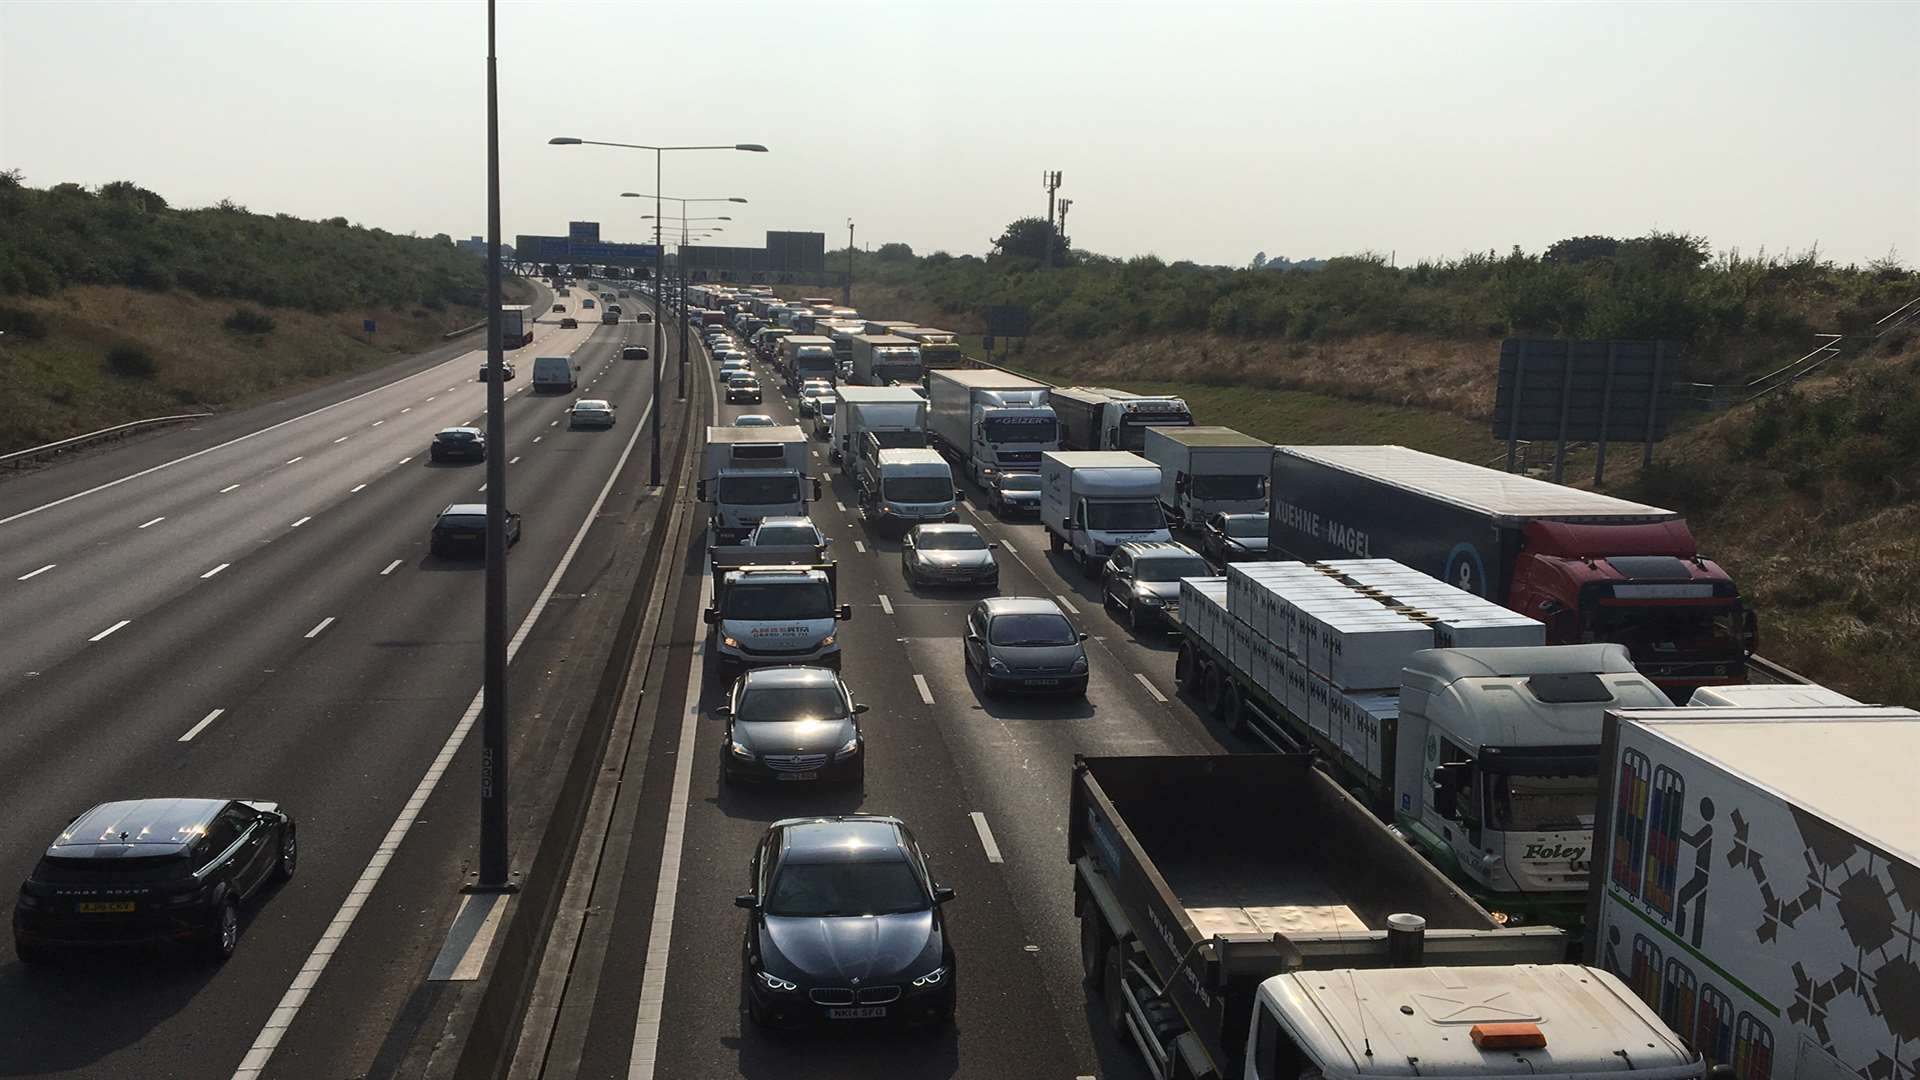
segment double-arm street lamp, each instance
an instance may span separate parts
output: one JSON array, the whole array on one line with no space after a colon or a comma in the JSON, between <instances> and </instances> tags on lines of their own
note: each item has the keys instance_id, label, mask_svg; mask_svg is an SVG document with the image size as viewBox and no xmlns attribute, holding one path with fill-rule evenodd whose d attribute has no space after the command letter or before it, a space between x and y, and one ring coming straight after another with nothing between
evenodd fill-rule
<instances>
[{"instance_id":1,"label":"double-arm street lamp","mask_svg":"<svg viewBox=\"0 0 1920 1080\"><path fill-rule=\"evenodd\" d=\"M585 139L574 137L554 137L549 140L549 145L579 146L584 145L651 151L656 155L656 193L662 184L662 161L665 152L678 151L726 150L763 153L768 149L760 144L661 146ZM663 409L660 393L661 352L664 347L664 334L660 318L656 317L654 324L653 377L653 409L652 413L650 479L652 486L660 486L660 426ZM656 227L655 300L660 310L656 315L664 315L664 247ZM682 317L679 399L686 399L685 372L686 368L684 322ZM661 213L661 197L656 195L656 217ZM684 308L684 289L681 302Z\"/></svg>"},{"instance_id":2,"label":"double-arm street lamp","mask_svg":"<svg viewBox=\"0 0 1920 1080\"><path fill-rule=\"evenodd\" d=\"M677 202L681 206L682 247L686 246L686 209L692 203L721 203L746 204L748 200L742 197L675 197L662 195L657 192L651 195L637 192L623 192L622 197L645 199L650 198L656 200L656 215L644 215L643 220L651 219L656 221L656 229L666 221L659 211L661 200ZM680 396L684 398L687 354L686 281L686 257L683 250L677 257L679 286L680 358L679 380ZM712 220L732 220L728 217L719 217ZM712 231L720 231L720 227L714 226Z\"/></svg>"}]
</instances>

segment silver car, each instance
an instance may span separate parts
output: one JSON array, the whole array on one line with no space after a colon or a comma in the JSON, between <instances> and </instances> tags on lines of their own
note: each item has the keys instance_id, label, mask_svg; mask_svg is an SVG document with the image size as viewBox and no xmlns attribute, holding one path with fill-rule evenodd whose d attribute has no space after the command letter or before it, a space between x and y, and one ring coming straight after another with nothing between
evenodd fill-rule
<instances>
[{"instance_id":1,"label":"silver car","mask_svg":"<svg viewBox=\"0 0 1920 1080\"><path fill-rule=\"evenodd\" d=\"M1042 597L996 597L979 601L967 615L963 645L966 666L980 677L982 693L989 695L1012 691L1061 692L1084 697L1088 681L1088 661L1084 643L1088 635L1076 631L1054 599Z\"/></svg>"},{"instance_id":2,"label":"silver car","mask_svg":"<svg viewBox=\"0 0 1920 1080\"><path fill-rule=\"evenodd\" d=\"M1133 542L1119 545L1109 557L1103 576L1103 603L1124 613L1128 628L1138 630L1152 623L1170 631L1177 629L1180 578L1213 576L1213 570L1197 552L1177 542Z\"/></svg>"},{"instance_id":3,"label":"silver car","mask_svg":"<svg viewBox=\"0 0 1920 1080\"><path fill-rule=\"evenodd\" d=\"M569 409L569 428L593 427L610 428L615 424L614 412L616 408L610 402L600 399L579 399Z\"/></svg>"},{"instance_id":4,"label":"silver car","mask_svg":"<svg viewBox=\"0 0 1920 1080\"><path fill-rule=\"evenodd\" d=\"M903 574L909 586L920 587L935 585L982 588L998 588L999 570L993 551L1000 545L987 541L972 525L943 523L916 525L903 538L901 552Z\"/></svg>"}]
</instances>

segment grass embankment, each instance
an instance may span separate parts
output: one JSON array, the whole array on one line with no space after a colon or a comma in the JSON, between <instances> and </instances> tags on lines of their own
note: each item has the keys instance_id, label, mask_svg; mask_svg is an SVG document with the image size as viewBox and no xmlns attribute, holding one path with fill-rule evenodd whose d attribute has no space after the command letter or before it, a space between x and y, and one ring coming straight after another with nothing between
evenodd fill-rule
<instances>
[{"instance_id":1,"label":"grass embankment","mask_svg":"<svg viewBox=\"0 0 1920 1080\"><path fill-rule=\"evenodd\" d=\"M427 240L349 224L345 218L314 221L251 212L230 203L193 210L172 209L160 195L124 181L89 190L69 183L42 190L25 187L15 172L0 177L0 402L0 452L151 416L223 409L348 375L439 344L444 333L484 319L485 266L442 236ZM509 302L531 299L531 286L510 279ZM370 342L361 330L367 318L378 326Z\"/></svg>"}]
</instances>

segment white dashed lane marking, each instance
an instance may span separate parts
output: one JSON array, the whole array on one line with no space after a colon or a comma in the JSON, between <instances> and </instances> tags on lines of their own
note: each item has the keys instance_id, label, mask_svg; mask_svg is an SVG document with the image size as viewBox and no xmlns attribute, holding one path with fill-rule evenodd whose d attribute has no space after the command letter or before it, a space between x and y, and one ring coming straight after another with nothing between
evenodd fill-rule
<instances>
[{"instance_id":1,"label":"white dashed lane marking","mask_svg":"<svg viewBox=\"0 0 1920 1080\"><path fill-rule=\"evenodd\" d=\"M1056 599L1069 614L1079 615L1077 607L1063 594L1056 594Z\"/></svg>"},{"instance_id":2,"label":"white dashed lane marking","mask_svg":"<svg viewBox=\"0 0 1920 1080\"><path fill-rule=\"evenodd\" d=\"M136 527L143 530L151 526L159 523L165 520L164 515L150 520Z\"/></svg>"},{"instance_id":3,"label":"white dashed lane marking","mask_svg":"<svg viewBox=\"0 0 1920 1080\"><path fill-rule=\"evenodd\" d=\"M397 568L401 565L403 560L399 559L395 559L380 572L380 576L388 576Z\"/></svg>"},{"instance_id":4,"label":"white dashed lane marking","mask_svg":"<svg viewBox=\"0 0 1920 1080\"><path fill-rule=\"evenodd\" d=\"M224 714L224 709L216 708L210 712L176 741L183 743L190 741L212 723Z\"/></svg>"},{"instance_id":5,"label":"white dashed lane marking","mask_svg":"<svg viewBox=\"0 0 1920 1080\"><path fill-rule=\"evenodd\" d=\"M241 484L236 483L220 490L219 494L225 494L237 489Z\"/></svg>"},{"instance_id":6,"label":"white dashed lane marking","mask_svg":"<svg viewBox=\"0 0 1920 1080\"><path fill-rule=\"evenodd\" d=\"M895 612L888 596L883 593L878 596L880 606L885 614L891 615Z\"/></svg>"},{"instance_id":7,"label":"white dashed lane marking","mask_svg":"<svg viewBox=\"0 0 1920 1080\"><path fill-rule=\"evenodd\" d=\"M292 528L297 528L311 520L311 516L306 516L292 522L289 527Z\"/></svg>"},{"instance_id":8,"label":"white dashed lane marking","mask_svg":"<svg viewBox=\"0 0 1920 1080\"><path fill-rule=\"evenodd\" d=\"M316 637L330 626L334 622L336 617L330 616L323 619L303 636L307 639L312 639Z\"/></svg>"},{"instance_id":9,"label":"white dashed lane marking","mask_svg":"<svg viewBox=\"0 0 1920 1080\"><path fill-rule=\"evenodd\" d=\"M131 620L121 620L90 638L89 642L99 642L129 624Z\"/></svg>"},{"instance_id":10,"label":"white dashed lane marking","mask_svg":"<svg viewBox=\"0 0 1920 1080\"><path fill-rule=\"evenodd\" d=\"M286 465L292 465L304 459L304 455L301 455L289 460L284 463Z\"/></svg>"},{"instance_id":11,"label":"white dashed lane marking","mask_svg":"<svg viewBox=\"0 0 1920 1080\"><path fill-rule=\"evenodd\" d=\"M230 563L222 563L199 576L202 580L209 579L220 573L231 565Z\"/></svg>"},{"instance_id":12,"label":"white dashed lane marking","mask_svg":"<svg viewBox=\"0 0 1920 1080\"><path fill-rule=\"evenodd\" d=\"M1004 859L986 820L984 813L975 811L968 814L975 828L988 862L997 864L1003 863Z\"/></svg>"},{"instance_id":13,"label":"white dashed lane marking","mask_svg":"<svg viewBox=\"0 0 1920 1080\"><path fill-rule=\"evenodd\" d=\"M916 673L913 677L913 681L924 704L931 706L935 703L928 684L923 675Z\"/></svg>"},{"instance_id":14,"label":"white dashed lane marking","mask_svg":"<svg viewBox=\"0 0 1920 1080\"><path fill-rule=\"evenodd\" d=\"M24 581L36 577L49 571L54 568L57 564L48 564L20 576L15 580Z\"/></svg>"},{"instance_id":15,"label":"white dashed lane marking","mask_svg":"<svg viewBox=\"0 0 1920 1080\"><path fill-rule=\"evenodd\" d=\"M1143 673L1135 673L1135 677L1155 701L1162 704L1167 703L1167 699Z\"/></svg>"}]
</instances>

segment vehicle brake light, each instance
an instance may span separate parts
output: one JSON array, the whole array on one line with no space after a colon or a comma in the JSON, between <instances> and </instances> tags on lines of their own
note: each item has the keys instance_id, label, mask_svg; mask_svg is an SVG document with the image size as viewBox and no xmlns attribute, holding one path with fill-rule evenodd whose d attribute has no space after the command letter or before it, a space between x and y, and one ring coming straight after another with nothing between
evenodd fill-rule
<instances>
[{"instance_id":1,"label":"vehicle brake light","mask_svg":"<svg viewBox=\"0 0 1920 1080\"><path fill-rule=\"evenodd\" d=\"M1474 1025L1470 1030L1471 1039L1477 1048L1484 1050L1517 1049L1541 1049L1547 1046L1546 1037L1535 1023L1489 1023Z\"/></svg>"}]
</instances>

